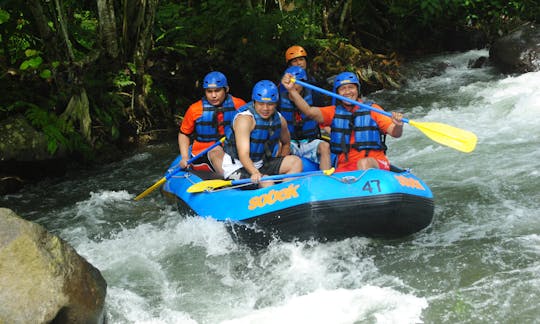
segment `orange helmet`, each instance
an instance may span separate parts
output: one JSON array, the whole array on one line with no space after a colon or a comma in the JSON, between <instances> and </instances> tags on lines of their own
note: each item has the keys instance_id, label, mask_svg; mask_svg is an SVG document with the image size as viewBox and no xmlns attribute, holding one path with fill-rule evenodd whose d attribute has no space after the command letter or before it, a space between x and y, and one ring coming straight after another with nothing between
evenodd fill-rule
<instances>
[{"instance_id":1,"label":"orange helmet","mask_svg":"<svg viewBox=\"0 0 540 324\"><path fill-rule=\"evenodd\" d=\"M291 60L298 57L307 57L307 53L302 46L295 45L288 48L285 53L286 62L288 63Z\"/></svg>"}]
</instances>

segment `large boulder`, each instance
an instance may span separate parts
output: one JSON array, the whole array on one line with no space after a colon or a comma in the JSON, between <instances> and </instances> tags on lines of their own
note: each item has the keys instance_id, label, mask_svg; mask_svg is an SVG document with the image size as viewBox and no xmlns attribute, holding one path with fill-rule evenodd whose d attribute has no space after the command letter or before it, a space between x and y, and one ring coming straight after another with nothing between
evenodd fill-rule
<instances>
[{"instance_id":1,"label":"large boulder","mask_svg":"<svg viewBox=\"0 0 540 324\"><path fill-rule=\"evenodd\" d=\"M49 233L40 225L24 220L8 209L0 208L0 323L21 324L28 323L105 323L104 307L106 292L106 283L99 270L87 262L83 257L79 256L71 246L61 239Z\"/></svg>"},{"instance_id":2,"label":"large boulder","mask_svg":"<svg viewBox=\"0 0 540 324\"><path fill-rule=\"evenodd\" d=\"M512 32L495 41L490 48L490 59L492 63L506 73L522 73L540 71L540 26L530 23L522 25Z\"/></svg>"}]
</instances>

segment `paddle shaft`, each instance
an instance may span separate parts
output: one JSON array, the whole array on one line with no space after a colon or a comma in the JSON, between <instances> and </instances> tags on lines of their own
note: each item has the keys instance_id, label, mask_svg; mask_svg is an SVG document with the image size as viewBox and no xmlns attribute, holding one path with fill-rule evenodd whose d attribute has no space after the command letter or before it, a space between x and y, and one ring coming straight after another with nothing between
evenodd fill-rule
<instances>
[{"instance_id":1,"label":"paddle shaft","mask_svg":"<svg viewBox=\"0 0 540 324\"><path fill-rule=\"evenodd\" d=\"M418 129L428 137L434 141L460 151L468 153L473 151L476 146L477 141L477 137L474 133L451 126L440 123L430 122L419 122L407 119L402 117L402 121ZM292 81L297 83L307 88L311 89L352 104L386 116L391 117L391 113L370 106L343 96L292 78Z\"/></svg>"},{"instance_id":2,"label":"paddle shaft","mask_svg":"<svg viewBox=\"0 0 540 324\"><path fill-rule=\"evenodd\" d=\"M135 201L139 200L143 198L159 187L174 175L181 171L182 169L179 164L167 170L167 174L147 189L140 194L134 198ZM222 144L226 137L222 137L221 139L210 146L198 154L187 161L188 165L192 163L197 159L214 148Z\"/></svg>"},{"instance_id":3,"label":"paddle shaft","mask_svg":"<svg viewBox=\"0 0 540 324\"><path fill-rule=\"evenodd\" d=\"M309 171L297 173L285 174L274 175L266 176L261 178L260 181L264 181L277 180L288 178L298 177L311 175L318 174L323 174L326 172L323 170L317 170L315 171ZM241 184L252 183L252 182L251 178L244 178L246 179L233 180L231 181L231 185L239 185Z\"/></svg>"},{"instance_id":4,"label":"paddle shaft","mask_svg":"<svg viewBox=\"0 0 540 324\"><path fill-rule=\"evenodd\" d=\"M205 149L195 156L191 158L187 161L187 165L189 165L202 156L214 148L222 144L225 139L225 137L223 137L207 148ZM182 170L182 169L179 164L178 165L168 170L167 175L164 177L168 180L169 179L175 174Z\"/></svg>"},{"instance_id":5,"label":"paddle shaft","mask_svg":"<svg viewBox=\"0 0 540 324\"><path fill-rule=\"evenodd\" d=\"M381 114L385 115L389 117L393 117L391 113L383 110L372 107L371 106L351 99L332 92L326 90L304 82L300 80L294 79L294 82L305 87L322 93L340 100L342 100L361 107L372 111ZM409 123L409 120L406 118L402 118L403 122Z\"/></svg>"}]
</instances>

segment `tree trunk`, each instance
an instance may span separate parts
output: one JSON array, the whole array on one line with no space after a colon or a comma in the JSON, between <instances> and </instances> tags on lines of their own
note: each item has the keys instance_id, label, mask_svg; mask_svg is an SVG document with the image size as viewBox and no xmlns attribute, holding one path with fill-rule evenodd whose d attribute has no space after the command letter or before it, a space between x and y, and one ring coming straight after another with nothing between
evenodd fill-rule
<instances>
[{"instance_id":1,"label":"tree trunk","mask_svg":"<svg viewBox=\"0 0 540 324\"><path fill-rule=\"evenodd\" d=\"M134 125L137 133L140 133L152 125L152 117L147 104L147 98L150 87L150 80L146 73L146 61L151 44L152 32L156 10L159 0L126 0L123 10L123 40L127 60L133 62L135 66L135 86L132 92L132 106L127 110L130 124Z\"/></svg>"},{"instance_id":2,"label":"tree trunk","mask_svg":"<svg viewBox=\"0 0 540 324\"><path fill-rule=\"evenodd\" d=\"M59 54L57 46L56 47L57 41L55 35L51 29L48 24L49 19L45 13L42 5L40 0L26 0L26 3L32 15L36 27L42 40L46 52L52 57L56 59L59 59Z\"/></svg>"},{"instance_id":3,"label":"tree trunk","mask_svg":"<svg viewBox=\"0 0 540 324\"><path fill-rule=\"evenodd\" d=\"M119 50L117 34L117 30L116 21L113 3L113 0L97 0L97 4L99 20L101 38L108 54L113 58L117 58L119 55Z\"/></svg>"},{"instance_id":4,"label":"tree trunk","mask_svg":"<svg viewBox=\"0 0 540 324\"><path fill-rule=\"evenodd\" d=\"M57 13L58 20L60 28L60 35L62 36L65 43L69 59L73 62L75 60L75 56L73 50L72 44L70 39L63 11L63 3L59 0L55 0L55 5Z\"/></svg>"}]
</instances>

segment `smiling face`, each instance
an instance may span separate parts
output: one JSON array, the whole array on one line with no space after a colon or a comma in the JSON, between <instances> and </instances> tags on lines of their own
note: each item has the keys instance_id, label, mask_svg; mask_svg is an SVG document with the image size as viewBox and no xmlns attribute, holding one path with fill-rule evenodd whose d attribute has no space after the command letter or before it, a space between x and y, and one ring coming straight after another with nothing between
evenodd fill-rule
<instances>
[{"instance_id":1,"label":"smiling face","mask_svg":"<svg viewBox=\"0 0 540 324\"><path fill-rule=\"evenodd\" d=\"M269 119L275 112L276 111L277 103L268 102L264 102L254 101L254 107L256 112L264 119Z\"/></svg>"},{"instance_id":2,"label":"smiling face","mask_svg":"<svg viewBox=\"0 0 540 324\"><path fill-rule=\"evenodd\" d=\"M356 84L352 83L348 84L346 84L341 86L337 89L337 93L342 96L353 100L356 101L358 98L359 93L358 92L358 88ZM342 101L344 106L353 106L350 102Z\"/></svg>"},{"instance_id":3,"label":"smiling face","mask_svg":"<svg viewBox=\"0 0 540 324\"><path fill-rule=\"evenodd\" d=\"M206 98L211 105L215 106L219 106L222 104L226 97L227 93L226 88L208 88L206 89L205 90L205 94Z\"/></svg>"}]
</instances>

